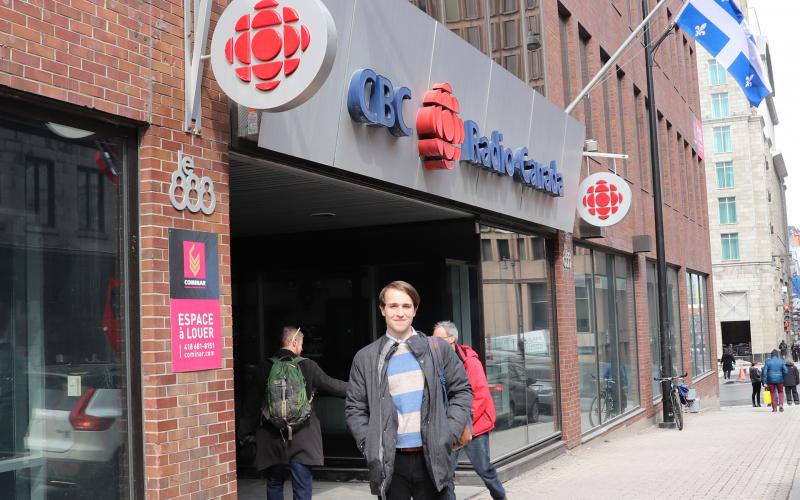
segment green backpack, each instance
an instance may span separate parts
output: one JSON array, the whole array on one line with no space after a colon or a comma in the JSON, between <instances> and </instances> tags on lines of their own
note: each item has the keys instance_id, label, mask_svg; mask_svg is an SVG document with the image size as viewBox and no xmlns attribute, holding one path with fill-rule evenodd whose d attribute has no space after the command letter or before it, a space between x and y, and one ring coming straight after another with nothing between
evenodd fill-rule
<instances>
[{"instance_id":1,"label":"green backpack","mask_svg":"<svg viewBox=\"0 0 800 500\"><path fill-rule=\"evenodd\" d=\"M288 434L288 440L292 440L293 431L300 427L310 416L312 408L313 393L309 399L306 390L305 378L298 364L306 358L299 357L289 358L270 357L273 364L269 374L265 391L265 404L262 410L263 417L280 430L282 436L285 429Z\"/></svg>"}]
</instances>

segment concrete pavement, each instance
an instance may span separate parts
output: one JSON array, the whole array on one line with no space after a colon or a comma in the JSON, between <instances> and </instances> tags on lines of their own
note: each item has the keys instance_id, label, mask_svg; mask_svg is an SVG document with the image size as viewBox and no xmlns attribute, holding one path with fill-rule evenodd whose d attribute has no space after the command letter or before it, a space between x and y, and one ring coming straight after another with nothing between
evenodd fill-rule
<instances>
[{"instance_id":1,"label":"concrete pavement","mask_svg":"<svg viewBox=\"0 0 800 500\"><path fill-rule=\"evenodd\" d=\"M744 405L724 406L720 409L685 415L684 431L668 430L651 427L638 432L623 431L599 438L571 451L506 484L509 499L553 498L562 499L755 498L800 500L800 475L795 479L800 459L800 406L787 407L784 413L772 413L770 408L753 408L749 401L749 382L736 382L732 384L722 384L721 401L727 392L729 401L746 401ZM489 500L488 494L483 493L474 498Z\"/></svg>"}]
</instances>

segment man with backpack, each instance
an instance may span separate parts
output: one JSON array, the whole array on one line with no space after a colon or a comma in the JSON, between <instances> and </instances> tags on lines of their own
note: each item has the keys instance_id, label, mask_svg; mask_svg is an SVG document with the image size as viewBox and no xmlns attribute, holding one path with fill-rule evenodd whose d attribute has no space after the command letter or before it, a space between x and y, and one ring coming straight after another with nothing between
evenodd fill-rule
<instances>
[{"instance_id":1,"label":"man with backpack","mask_svg":"<svg viewBox=\"0 0 800 500\"><path fill-rule=\"evenodd\" d=\"M440 321L434 326L433 336L445 339L455 352L464 365L474 396L472 407L472 440L463 447L472 464L475 471L481 478L488 489L493 499L498 500L507 498L505 490L490 459L489 444L489 433L495 426L496 414L484 368L476 352L470 346L458 344L458 329L452 321ZM448 500L456 500L453 481L448 484ZM457 466L460 449L453 451L453 468Z\"/></svg>"},{"instance_id":2,"label":"man with backpack","mask_svg":"<svg viewBox=\"0 0 800 500\"><path fill-rule=\"evenodd\" d=\"M260 471L267 470L267 500L283 500L284 481L291 475L294 500L312 499L312 475L311 466L323 466L323 450L320 423L313 409L313 400L317 389L334 396L345 397L347 390L347 382L332 378L325 374L315 361L300 357L303 347L303 333L296 326L284 326L282 333L282 348L271 358L259 367L256 384L246 402L244 413L247 417L240 426L239 434L247 439L255 427L256 454L254 466Z\"/></svg>"},{"instance_id":3,"label":"man with backpack","mask_svg":"<svg viewBox=\"0 0 800 500\"><path fill-rule=\"evenodd\" d=\"M463 365L444 340L423 335L411 326L420 303L419 294L413 286L403 281L394 281L385 286L379 295L379 309L386 321L386 334L359 351L353 360L345 408L347 425L367 462L371 491L383 500L414 500L445 499L453 473L451 451L459 442L467 424L472 400L472 392Z\"/></svg>"}]
</instances>

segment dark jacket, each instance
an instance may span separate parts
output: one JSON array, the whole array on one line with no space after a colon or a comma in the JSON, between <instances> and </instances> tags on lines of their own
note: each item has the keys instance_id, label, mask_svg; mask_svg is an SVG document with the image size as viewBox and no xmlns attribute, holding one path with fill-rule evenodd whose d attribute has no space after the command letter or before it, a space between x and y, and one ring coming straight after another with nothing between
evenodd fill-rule
<instances>
[{"instance_id":1,"label":"dark jacket","mask_svg":"<svg viewBox=\"0 0 800 500\"><path fill-rule=\"evenodd\" d=\"M784 384L784 375L788 371L786 366L781 358L775 356L770 358L766 361L762 370L762 383L769 384Z\"/></svg>"},{"instance_id":2,"label":"dark jacket","mask_svg":"<svg viewBox=\"0 0 800 500\"><path fill-rule=\"evenodd\" d=\"M369 469L370 488L373 494L384 496L393 475L398 422L397 413L390 394L386 374L389 360L397 345L384 335L358 352L353 361L345 406L347 424L359 448L364 455ZM411 335L408 341L409 347L416 357L424 374L425 388L423 393L421 417L421 429L424 454L428 472L438 490L443 490L451 479L453 474L450 454L453 446L458 440L470 416L470 408L473 400L472 391L463 365L445 340L435 337L442 353L444 374L448 384L449 405L445 408L443 400L442 387L435 373L435 368L426 335L421 334Z\"/></svg>"},{"instance_id":3,"label":"dark jacket","mask_svg":"<svg viewBox=\"0 0 800 500\"><path fill-rule=\"evenodd\" d=\"M751 382L761 382L761 370L755 366L751 366L749 369L749 374Z\"/></svg>"},{"instance_id":4,"label":"dark jacket","mask_svg":"<svg viewBox=\"0 0 800 500\"><path fill-rule=\"evenodd\" d=\"M256 455L254 465L259 471L278 464L298 463L311 466L323 465L323 446L319 421L315 409L303 426L293 432L292 441L284 441L278 429L261 417L261 408L265 405L264 397L267 380L273 363L270 359L259 366L257 377L258 383L254 384L245 400L244 415L239 431L240 438L250 434L255 430L256 438ZM304 377L308 396L314 394L319 390L334 396L345 397L347 390L347 383L327 376L315 361L305 358L299 365ZM292 351L282 349L277 352L278 357L294 357Z\"/></svg>"},{"instance_id":5,"label":"dark jacket","mask_svg":"<svg viewBox=\"0 0 800 500\"><path fill-rule=\"evenodd\" d=\"M723 367L723 370L728 371L732 370L733 368L733 364L735 363L735 359L733 355L729 353L724 353L721 359Z\"/></svg>"},{"instance_id":6,"label":"dark jacket","mask_svg":"<svg viewBox=\"0 0 800 500\"><path fill-rule=\"evenodd\" d=\"M784 376L784 385L790 387L797 386L800 381L800 373L798 373L798 368L793 364L789 365L787 362L786 366L787 372Z\"/></svg>"}]
</instances>

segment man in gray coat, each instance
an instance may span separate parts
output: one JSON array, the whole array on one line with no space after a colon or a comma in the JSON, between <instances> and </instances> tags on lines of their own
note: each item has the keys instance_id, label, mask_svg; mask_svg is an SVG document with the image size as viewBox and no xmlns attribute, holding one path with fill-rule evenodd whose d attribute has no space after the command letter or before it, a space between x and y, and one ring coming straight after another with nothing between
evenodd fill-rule
<instances>
[{"instance_id":1,"label":"man in gray coat","mask_svg":"<svg viewBox=\"0 0 800 500\"><path fill-rule=\"evenodd\" d=\"M372 493L385 500L409 500L446 499L446 488L453 475L451 452L470 418L472 391L463 365L444 340L436 338L429 339L411 326L420 302L419 294L410 283L395 281L388 284L379 294L380 310L386 321L386 334L357 353L352 364L345 408L347 424L367 462ZM444 384L437 373L430 344L436 342L442 355Z\"/></svg>"}]
</instances>

